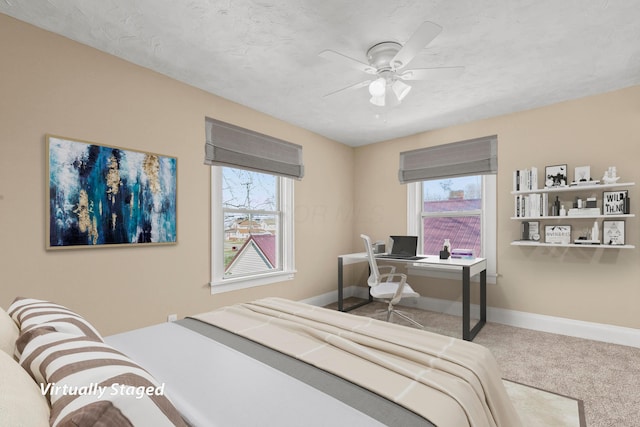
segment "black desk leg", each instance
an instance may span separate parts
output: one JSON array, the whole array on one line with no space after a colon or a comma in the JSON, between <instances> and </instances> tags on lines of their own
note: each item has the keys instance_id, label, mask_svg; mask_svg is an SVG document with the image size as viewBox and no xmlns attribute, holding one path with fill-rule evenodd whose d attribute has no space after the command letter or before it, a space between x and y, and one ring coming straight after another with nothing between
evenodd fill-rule
<instances>
[{"instance_id":1,"label":"black desk leg","mask_svg":"<svg viewBox=\"0 0 640 427\"><path fill-rule=\"evenodd\" d=\"M338 311L343 311L343 262L342 257L338 257Z\"/></svg>"},{"instance_id":2,"label":"black desk leg","mask_svg":"<svg viewBox=\"0 0 640 427\"><path fill-rule=\"evenodd\" d=\"M486 302L487 304L486 289L486 270L480 271L480 319L473 328L470 329L470 267L463 267L463 339L469 341L473 340L478 333L486 323L487 315Z\"/></svg>"},{"instance_id":3,"label":"black desk leg","mask_svg":"<svg viewBox=\"0 0 640 427\"><path fill-rule=\"evenodd\" d=\"M463 340L469 341L473 338L470 337L470 267L463 267L463 299L462 303L463 319L462 318L463 324L462 332L463 334Z\"/></svg>"},{"instance_id":4,"label":"black desk leg","mask_svg":"<svg viewBox=\"0 0 640 427\"><path fill-rule=\"evenodd\" d=\"M480 305L481 303L480 309L480 313L481 321L486 324L487 316L487 299L486 276L486 270L483 270L480 274Z\"/></svg>"}]
</instances>

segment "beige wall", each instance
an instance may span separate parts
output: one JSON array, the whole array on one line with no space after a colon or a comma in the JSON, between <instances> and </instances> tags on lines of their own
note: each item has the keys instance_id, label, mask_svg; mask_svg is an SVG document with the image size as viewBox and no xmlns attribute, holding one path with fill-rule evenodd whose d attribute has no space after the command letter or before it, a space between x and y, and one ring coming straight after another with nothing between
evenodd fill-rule
<instances>
[{"instance_id":1,"label":"beige wall","mask_svg":"<svg viewBox=\"0 0 640 427\"><path fill-rule=\"evenodd\" d=\"M164 321L168 314L188 315L243 300L272 295L301 299L335 290L336 254L350 251L353 225L353 149L183 84L158 74L0 14L0 205L0 306L6 308L17 295L54 300L77 310L91 320L104 335ZM295 280L254 289L212 296L207 284L210 278L210 169L203 165L205 115L304 145L306 173L304 180L295 183L296 223L295 229L297 274ZM45 137L47 133L103 144L153 152L178 157L178 244L173 246L45 251Z\"/></svg>"},{"instance_id":2,"label":"beige wall","mask_svg":"<svg viewBox=\"0 0 640 427\"><path fill-rule=\"evenodd\" d=\"M406 231L406 188L397 181L398 153L406 150L494 134L498 134L497 225L497 267L499 276L497 283L488 287L488 305L495 307L635 328L640 328L638 305L640 298L640 250L606 250L590 248L531 248L510 246L510 241L518 239L520 223L509 218L513 216L512 171L535 166L542 172L547 165L567 163L571 180L574 166L590 165L594 178L600 178L607 166L616 166L622 181L640 183L640 85L619 91L425 133L356 149L356 225L376 238ZM411 281L424 295L450 299L461 299L459 286L447 281L413 279ZM638 236L639 218L628 218L626 222L626 242L639 246ZM632 212L639 214L639 189L637 185L630 189ZM592 220L573 221L574 230L591 228ZM360 243L354 235L354 245Z\"/></svg>"},{"instance_id":3,"label":"beige wall","mask_svg":"<svg viewBox=\"0 0 640 427\"><path fill-rule=\"evenodd\" d=\"M377 238L406 231L406 188L397 182L398 153L404 150L493 134L499 136L498 213L498 284L489 286L489 306L639 328L639 250L552 249L512 247L508 243L518 237L519 223L512 220L511 174L514 169L567 162L571 173L574 166L591 165L595 176L614 164L625 181L639 182L640 87L477 122L354 149L206 93L82 45L0 15L0 269L1 273L0 305L5 307L18 295L56 300L85 314L105 335L163 321L170 312L183 316L239 301L275 295L299 300L335 290L336 254L362 250L358 235L364 231ZM202 164L205 115L304 145L306 173L304 180L295 184L296 220L296 280L212 297L209 290L209 169ZM45 137L47 133L178 157L178 224L179 242L176 246L45 251ZM429 296L459 300L459 286L448 281L414 280L419 290ZM627 240L638 246L638 218L627 219ZM632 209L637 211L638 187L631 188Z\"/></svg>"}]
</instances>

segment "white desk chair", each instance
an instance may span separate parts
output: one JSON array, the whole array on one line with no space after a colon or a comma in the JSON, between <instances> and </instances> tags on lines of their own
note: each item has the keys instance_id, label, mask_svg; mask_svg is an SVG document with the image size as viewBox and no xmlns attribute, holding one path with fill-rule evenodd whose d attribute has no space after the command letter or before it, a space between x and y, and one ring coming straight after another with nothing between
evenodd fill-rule
<instances>
[{"instance_id":1,"label":"white desk chair","mask_svg":"<svg viewBox=\"0 0 640 427\"><path fill-rule=\"evenodd\" d=\"M406 281L406 275L404 274L395 272L395 266L386 265L378 266L369 236L361 234L361 237L364 241L365 248L371 272L367 282L370 288L370 292L373 298L381 299L388 303L386 319L389 322L392 312L405 320L420 328L424 328L421 324L417 322L404 313L395 309L395 305L403 298L416 298L420 296L411 287ZM383 274L379 273L381 269L389 269L388 273ZM400 278L400 281L393 281L394 278Z\"/></svg>"}]
</instances>

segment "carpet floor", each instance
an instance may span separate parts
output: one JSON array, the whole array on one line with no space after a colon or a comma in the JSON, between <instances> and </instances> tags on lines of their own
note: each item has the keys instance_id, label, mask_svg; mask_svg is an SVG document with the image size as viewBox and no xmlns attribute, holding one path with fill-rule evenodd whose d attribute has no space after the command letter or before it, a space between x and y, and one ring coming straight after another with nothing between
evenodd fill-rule
<instances>
[{"instance_id":1,"label":"carpet floor","mask_svg":"<svg viewBox=\"0 0 640 427\"><path fill-rule=\"evenodd\" d=\"M581 400L584 406L584 420L587 427L640 427L640 349L636 348L513 327L494 323L487 323L473 341L490 349L498 362L505 379L551 392ZM461 317L406 307L401 307L402 311L409 314L427 330L445 335L461 338ZM379 312L387 306L374 301L349 313L372 317L379 317ZM346 307L358 300L348 299L344 301ZM401 324L409 324L398 317L394 322ZM337 304L326 306L335 309Z\"/></svg>"}]
</instances>

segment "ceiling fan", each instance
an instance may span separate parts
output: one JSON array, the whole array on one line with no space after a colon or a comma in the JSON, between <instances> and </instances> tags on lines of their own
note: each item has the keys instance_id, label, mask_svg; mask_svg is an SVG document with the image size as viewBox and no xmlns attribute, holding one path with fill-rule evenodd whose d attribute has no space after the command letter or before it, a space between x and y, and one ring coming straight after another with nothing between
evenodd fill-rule
<instances>
[{"instance_id":1,"label":"ceiling fan","mask_svg":"<svg viewBox=\"0 0 640 427\"><path fill-rule=\"evenodd\" d=\"M369 79L326 94L325 97L344 91L362 88L368 86L371 97L370 101L373 105L380 106L398 104L404 99L412 88L403 81L452 78L458 76L463 71L465 67L449 67L404 69L416 55L442 31L442 27L429 21L424 21L404 45L391 41L377 43L368 49L367 54L368 64L332 50L324 50L318 54L325 59L346 65L372 75Z\"/></svg>"}]
</instances>

